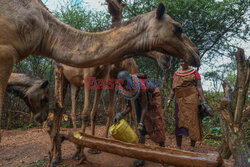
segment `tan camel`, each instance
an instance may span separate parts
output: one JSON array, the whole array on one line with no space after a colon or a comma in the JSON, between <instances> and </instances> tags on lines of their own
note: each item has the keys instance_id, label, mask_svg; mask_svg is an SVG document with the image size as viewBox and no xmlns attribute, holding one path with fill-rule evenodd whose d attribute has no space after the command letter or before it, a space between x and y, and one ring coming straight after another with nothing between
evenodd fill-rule
<instances>
[{"instance_id":1,"label":"tan camel","mask_svg":"<svg viewBox=\"0 0 250 167\"><path fill-rule=\"evenodd\" d=\"M14 94L14 95L19 97L24 100L24 101L29 108L29 110L31 113L30 121L34 120L33 119L37 122L41 123L47 119L47 117L49 109L49 104L48 100L49 98L49 94L48 81L46 80L42 80L39 78L25 74L17 73L12 73L8 81L7 90L7 92Z\"/></svg>"},{"instance_id":2,"label":"tan camel","mask_svg":"<svg viewBox=\"0 0 250 167\"><path fill-rule=\"evenodd\" d=\"M109 71L110 71L110 78L115 79L119 71L123 70L127 70L129 73L134 74L138 72L138 68L135 61L132 59L128 59L119 63L113 64L111 72L108 65L96 67L88 68L77 68L69 66L62 64L54 63L55 74L61 77L55 80L55 94L58 100L60 105L64 98L66 89L68 84L70 84L71 92L71 116L74 129L76 129L76 114L75 116L76 98L80 87L84 87L86 85L87 78L91 77L95 77L97 79L101 79L106 80L109 76ZM96 89L95 92L94 104L92 110L90 108L90 94L91 90L86 86L85 87L85 97L84 95L85 100L83 112L84 117L89 116L89 111L91 110L90 118L91 122L92 135L95 135L95 120L99 98L100 100L102 89ZM127 5L118 0L107 0L109 12L112 17L112 27L117 26L121 24L122 14L122 9ZM170 60L164 54L157 52L149 52L147 53L143 53L143 55L156 59L161 67L166 68L166 66L169 66ZM109 102L108 113L109 117L107 121L107 124L105 133L105 137L107 137L111 121L113 115L114 99L114 90L109 90ZM58 85L65 90L58 93ZM122 101L123 107L124 105L124 101ZM134 106L133 103L132 101L132 106ZM59 93L61 96L59 97ZM63 72L60 74L58 73Z\"/></svg>"},{"instance_id":3,"label":"tan camel","mask_svg":"<svg viewBox=\"0 0 250 167\"><path fill-rule=\"evenodd\" d=\"M113 63L126 58L132 53L154 50L169 54L171 56L182 58L190 65L195 66L199 66L200 62L198 53L193 44L181 31L181 24L173 20L169 15L165 14L165 7L161 2L156 10L138 16L122 24L118 27L106 31L93 33L80 31L65 24L50 13L41 0L1 0L0 3L0 77L0 121L1 119L3 98L7 83L13 67L17 63L30 55L47 57L68 65L83 68L92 67L104 64Z\"/></svg>"},{"instance_id":4,"label":"tan camel","mask_svg":"<svg viewBox=\"0 0 250 167\"><path fill-rule=\"evenodd\" d=\"M113 65L109 65L103 68L99 67L87 68L77 68L68 66L63 64L53 63L56 75L60 75L62 77L55 79L55 94L58 100L62 103L66 93L67 85L70 84L71 92L71 98L72 106L71 113L72 121L74 129L76 129L76 117L75 112L76 102L76 98L80 87L85 87L85 94L84 99L85 97L84 108L83 113L86 113L83 115L89 115L89 111L91 110L91 117L90 117L92 129L92 135L95 135L94 131L95 117L99 101L102 93L102 89L95 89L95 95L94 102L92 110L90 109L91 97L90 99L91 90L86 85L89 77L95 77L96 80L103 80L104 82L109 78L115 79L117 74L121 70L127 70L133 74L138 72L138 68L134 59L130 58L125 60L118 64ZM113 90L109 90L109 94L110 98L109 102L108 113L113 112L113 98L115 91ZM109 119L108 123L111 120ZM60 98L59 96L60 93Z\"/></svg>"}]
</instances>

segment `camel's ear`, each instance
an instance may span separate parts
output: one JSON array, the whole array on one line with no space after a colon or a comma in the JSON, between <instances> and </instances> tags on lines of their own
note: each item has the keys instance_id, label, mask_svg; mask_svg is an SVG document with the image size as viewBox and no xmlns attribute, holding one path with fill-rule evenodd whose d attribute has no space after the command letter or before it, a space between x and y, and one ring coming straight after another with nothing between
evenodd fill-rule
<instances>
[{"instance_id":1,"label":"camel's ear","mask_svg":"<svg viewBox=\"0 0 250 167\"><path fill-rule=\"evenodd\" d=\"M163 3L159 3L159 4L156 11L156 17L157 19L161 19L165 12L165 5Z\"/></svg>"},{"instance_id":2,"label":"camel's ear","mask_svg":"<svg viewBox=\"0 0 250 167\"><path fill-rule=\"evenodd\" d=\"M123 8L127 7L127 3L123 3L121 4L122 8Z\"/></svg>"},{"instance_id":3,"label":"camel's ear","mask_svg":"<svg viewBox=\"0 0 250 167\"><path fill-rule=\"evenodd\" d=\"M47 87L49 83L48 80L45 80L41 85L40 87L44 89L45 88Z\"/></svg>"}]
</instances>

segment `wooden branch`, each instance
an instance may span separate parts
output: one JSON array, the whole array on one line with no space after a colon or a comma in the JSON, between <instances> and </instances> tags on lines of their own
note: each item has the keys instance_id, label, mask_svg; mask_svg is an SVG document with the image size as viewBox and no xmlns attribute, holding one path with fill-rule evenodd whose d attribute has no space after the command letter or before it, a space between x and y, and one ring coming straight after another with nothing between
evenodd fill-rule
<instances>
[{"instance_id":1,"label":"wooden branch","mask_svg":"<svg viewBox=\"0 0 250 167\"><path fill-rule=\"evenodd\" d=\"M232 153L231 152L227 143L225 142L227 141L223 141L221 145L218 150L218 151L220 154L221 158L225 159L229 159Z\"/></svg>"},{"instance_id":2,"label":"wooden branch","mask_svg":"<svg viewBox=\"0 0 250 167\"><path fill-rule=\"evenodd\" d=\"M50 130L48 132L50 136L51 144L51 150L49 152L49 159L50 161L48 165L49 167L53 166L59 162L61 158L61 138L59 134L60 132L60 127L63 113L62 115L62 111L64 109L60 107L58 103L56 103L56 106L54 110L54 114L52 127L50 127Z\"/></svg>"},{"instance_id":3,"label":"wooden branch","mask_svg":"<svg viewBox=\"0 0 250 167\"><path fill-rule=\"evenodd\" d=\"M136 144L131 144L115 140L92 136L85 134L81 133L81 139L76 138L71 134L62 134L61 132L60 136L64 139L68 140L80 146L83 146L118 155L123 156L145 160L153 161L155 162L177 166L184 166L189 167L187 166L197 167L212 166L210 167L220 166L222 162L218 154L207 154L195 153L174 149L165 148L159 147L154 147L146 145Z\"/></svg>"},{"instance_id":4,"label":"wooden branch","mask_svg":"<svg viewBox=\"0 0 250 167\"><path fill-rule=\"evenodd\" d=\"M220 107L223 108L223 107L227 107L230 113L232 114L232 89L228 82L229 81L224 80L222 81L222 85L225 95L225 97L221 99Z\"/></svg>"},{"instance_id":5,"label":"wooden branch","mask_svg":"<svg viewBox=\"0 0 250 167\"><path fill-rule=\"evenodd\" d=\"M235 55L236 56L237 66L237 98L235 110L234 116L234 120L236 123L240 123L241 121L242 116L242 112L244 108L247 95L249 80L249 66L246 60L245 59L244 50L240 48L238 48L238 50Z\"/></svg>"},{"instance_id":6,"label":"wooden branch","mask_svg":"<svg viewBox=\"0 0 250 167\"><path fill-rule=\"evenodd\" d=\"M247 95L249 84L249 59L248 62L245 59L244 54L244 50L239 48L235 55L236 56L237 66L237 80L234 92L233 101L236 101L236 105L234 108L234 113L231 114L227 108L227 111L224 107L224 111L221 112L222 116L220 118L221 125L225 141L223 150L221 151L220 151L222 159L223 158L227 157L232 153L233 156L235 160L235 166L238 167L249 166L248 164L249 151L248 146L246 142L246 140L244 140L244 133L241 126L242 122L243 108L244 110L245 106ZM226 95L226 90L225 93Z\"/></svg>"},{"instance_id":7,"label":"wooden branch","mask_svg":"<svg viewBox=\"0 0 250 167\"><path fill-rule=\"evenodd\" d=\"M202 138L204 139L208 139L221 140L222 138L222 136L218 136L211 134L207 133L209 134L207 134Z\"/></svg>"},{"instance_id":8,"label":"wooden branch","mask_svg":"<svg viewBox=\"0 0 250 167\"><path fill-rule=\"evenodd\" d=\"M239 19L238 18L236 19L235 19L233 23L228 26L224 31L220 33L214 41L211 46L210 46L206 49L204 50L200 57L201 60L202 58L206 53L208 51L215 46L216 43L228 32L233 25L237 23ZM240 19L241 16L239 16Z\"/></svg>"}]
</instances>

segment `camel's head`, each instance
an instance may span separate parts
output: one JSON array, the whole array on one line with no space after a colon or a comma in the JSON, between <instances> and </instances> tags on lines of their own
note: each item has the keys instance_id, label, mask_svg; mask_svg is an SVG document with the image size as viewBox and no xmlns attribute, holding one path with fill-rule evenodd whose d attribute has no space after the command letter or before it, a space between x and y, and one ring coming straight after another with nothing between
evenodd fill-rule
<instances>
[{"instance_id":1,"label":"camel's head","mask_svg":"<svg viewBox=\"0 0 250 167\"><path fill-rule=\"evenodd\" d=\"M29 89L26 94L29 104L34 115L34 119L35 121L40 123L44 122L47 118L49 109L49 100L48 102L49 95L48 80L41 82L43 83L36 84L30 88Z\"/></svg>"},{"instance_id":2,"label":"camel's head","mask_svg":"<svg viewBox=\"0 0 250 167\"><path fill-rule=\"evenodd\" d=\"M197 67L200 66L200 60L199 53L197 48L188 37L184 34L183 33L181 24L173 20L169 15L165 14L165 8L164 4L160 3L155 11L150 12L148 15L144 15L145 21L145 22L149 22L146 30L146 34L149 38L150 45L155 48L156 48L156 50L171 56L179 58L183 58L185 62L189 65Z\"/></svg>"}]
</instances>

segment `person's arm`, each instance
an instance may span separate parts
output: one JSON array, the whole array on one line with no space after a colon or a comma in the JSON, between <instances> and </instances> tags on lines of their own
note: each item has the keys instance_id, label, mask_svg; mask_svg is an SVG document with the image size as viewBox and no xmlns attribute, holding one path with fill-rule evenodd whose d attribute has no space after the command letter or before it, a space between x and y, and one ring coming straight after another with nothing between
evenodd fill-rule
<instances>
[{"instance_id":1,"label":"person's arm","mask_svg":"<svg viewBox=\"0 0 250 167\"><path fill-rule=\"evenodd\" d=\"M132 106L131 108L131 104L130 101L126 100L126 104L127 104L124 109L123 112L121 112L122 117L126 116L131 110Z\"/></svg>"},{"instance_id":2,"label":"person's arm","mask_svg":"<svg viewBox=\"0 0 250 167\"><path fill-rule=\"evenodd\" d=\"M206 104L206 102L203 91L201 83L201 80L197 80L197 87L196 88L198 92L199 97L200 96L202 103L201 101L202 105L204 105Z\"/></svg>"},{"instance_id":3,"label":"person's arm","mask_svg":"<svg viewBox=\"0 0 250 167\"><path fill-rule=\"evenodd\" d=\"M126 104L127 104L122 112L117 113L115 117L114 118L114 123L118 123L121 119L131 111L131 104L132 103L128 102L128 100L126 100Z\"/></svg>"},{"instance_id":4,"label":"person's arm","mask_svg":"<svg viewBox=\"0 0 250 167\"><path fill-rule=\"evenodd\" d=\"M203 108L204 110L205 108L206 113L212 117L214 116L213 110L209 107L205 99L201 83L201 80L198 80L197 83L197 88L198 94L200 97L202 101L201 104Z\"/></svg>"},{"instance_id":5,"label":"person's arm","mask_svg":"<svg viewBox=\"0 0 250 167\"><path fill-rule=\"evenodd\" d=\"M167 102L167 108L169 108L171 102L172 102L175 95L175 89L173 88L172 87L171 92L169 98Z\"/></svg>"}]
</instances>

